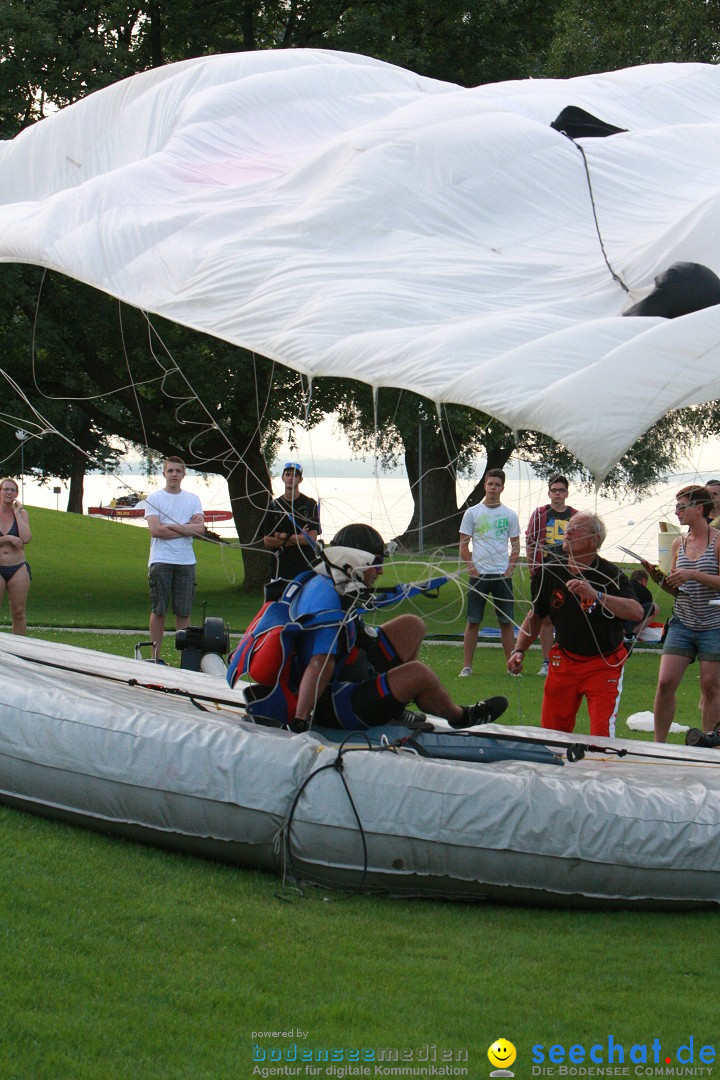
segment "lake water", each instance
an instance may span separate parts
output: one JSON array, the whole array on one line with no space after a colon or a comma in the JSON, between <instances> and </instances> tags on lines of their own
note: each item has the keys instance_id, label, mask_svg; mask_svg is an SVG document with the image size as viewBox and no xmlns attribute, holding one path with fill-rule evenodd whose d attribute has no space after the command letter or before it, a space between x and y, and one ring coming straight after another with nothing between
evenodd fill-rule
<instances>
[{"instance_id":1,"label":"lake water","mask_svg":"<svg viewBox=\"0 0 720 1080\"><path fill-rule=\"evenodd\" d=\"M302 490L320 501L323 535L328 538L343 525L358 520L371 522L385 538L403 533L412 515L412 499L406 479L401 477L345 476L306 476ZM609 532L602 554L611 559L627 558L618 549L619 543L655 562L658 557L658 523L662 519L675 523L674 509L675 493L682 484L699 482L720 473L720 467L703 471L701 480L695 471L675 475L654 494L639 501L600 499L591 494L571 492L570 501L576 508L596 511L604 518ZM546 485L520 463L509 469L503 501L517 511L523 532L534 507L547 501ZM86 475L84 507L109 503L114 496L132 491L146 492L162 485L161 475L150 481L143 474L132 473L122 476L122 484L117 478L100 475ZM198 494L205 509L230 509L230 502L226 482L216 477L206 479L190 472L183 483L185 488ZM67 502L67 484L53 479L46 486L26 478L24 500L28 505L63 510ZM458 483L458 495L461 500L473 489L474 481L466 480ZM233 522L210 526L221 535L234 535ZM283 487L276 479L273 490L279 494ZM52 490L56 485L63 489L56 495Z\"/></svg>"}]
</instances>

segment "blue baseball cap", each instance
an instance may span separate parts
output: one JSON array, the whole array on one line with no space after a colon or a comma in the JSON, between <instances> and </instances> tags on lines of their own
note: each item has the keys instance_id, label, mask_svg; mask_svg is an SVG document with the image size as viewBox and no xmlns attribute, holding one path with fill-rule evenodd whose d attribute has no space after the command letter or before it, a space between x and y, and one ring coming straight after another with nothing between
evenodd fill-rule
<instances>
[{"instance_id":1,"label":"blue baseball cap","mask_svg":"<svg viewBox=\"0 0 720 1080\"><path fill-rule=\"evenodd\" d=\"M292 470L303 474L303 469L302 464L296 461L289 461L284 464L283 469L283 473L288 470Z\"/></svg>"}]
</instances>

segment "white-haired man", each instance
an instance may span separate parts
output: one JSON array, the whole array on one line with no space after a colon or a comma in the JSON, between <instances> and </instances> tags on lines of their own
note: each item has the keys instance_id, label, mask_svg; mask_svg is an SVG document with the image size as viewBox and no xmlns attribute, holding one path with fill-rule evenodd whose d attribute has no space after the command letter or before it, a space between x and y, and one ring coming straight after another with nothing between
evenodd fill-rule
<instances>
[{"instance_id":1,"label":"white-haired man","mask_svg":"<svg viewBox=\"0 0 720 1080\"><path fill-rule=\"evenodd\" d=\"M542 727L572 732L583 696L587 700L591 736L613 736L622 687L623 666L628 653L623 641L623 621L638 622L643 616L643 608L635 598L629 579L619 568L597 555L606 535L604 522L592 513L577 513L569 521L563 538L563 555L546 558L542 573L532 578L532 607L519 630L514 651L508 663L508 671L521 671L526 651L538 636L544 618L549 616L555 628L556 642L550 652L549 671L544 690L541 720Z\"/></svg>"}]
</instances>

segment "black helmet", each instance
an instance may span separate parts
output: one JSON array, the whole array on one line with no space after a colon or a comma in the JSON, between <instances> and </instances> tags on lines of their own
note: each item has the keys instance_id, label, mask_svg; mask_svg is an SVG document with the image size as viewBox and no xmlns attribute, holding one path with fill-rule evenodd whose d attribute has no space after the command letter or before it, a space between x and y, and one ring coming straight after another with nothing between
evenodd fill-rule
<instances>
[{"instance_id":1,"label":"black helmet","mask_svg":"<svg viewBox=\"0 0 720 1080\"><path fill-rule=\"evenodd\" d=\"M350 548L368 552L377 557L383 556L385 552L385 544L379 533L369 525L361 523L354 523L342 527L332 539L331 545Z\"/></svg>"}]
</instances>

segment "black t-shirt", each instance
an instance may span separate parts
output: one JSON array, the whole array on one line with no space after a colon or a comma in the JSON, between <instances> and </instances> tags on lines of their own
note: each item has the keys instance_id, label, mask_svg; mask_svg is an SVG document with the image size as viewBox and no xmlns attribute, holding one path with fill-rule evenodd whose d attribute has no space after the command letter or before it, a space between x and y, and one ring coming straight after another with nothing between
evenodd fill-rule
<instances>
[{"instance_id":1,"label":"black t-shirt","mask_svg":"<svg viewBox=\"0 0 720 1080\"><path fill-rule=\"evenodd\" d=\"M653 600L652 594L649 589L640 582L631 578L630 580L631 587L636 598L641 605L652 604Z\"/></svg>"},{"instance_id":2,"label":"black t-shirt","mask_svg":"<svg viewBox=\"0 0 720 1080\"><path fill-rule=\"evenodd\" d=\"M542 570L531 579L532 598L534 613L541 618L549 616L555 628L557 643L564 651L582 656L597 656L613 652L623 641L623 621L612 615L599 603L579 599L564 586L574 575L569 572L566 556L551 556L543 562ZM631 584L623 572L613 564L597 556L594 564L584 569L583 575L597 591L613 596L636 599Z\"/></svg>"},{"instance_id":3,"label":"black t-shirt","mask_svg":"<svg viewBox=\"0 0 720 1080\"><path fill-rule=\"evenodd\" d=\"M565 530L567 524L574 512L569 506L562 511L555 511L548 503L546 518L545 536L540 538L544 546L545 552L562 553L562 548ZM561 529L556 523L562 523Z\"/></svg>"},{"instance_id":4,"label":"black t-shirt","mask_svg":"<svg viewBox=\"0 0 720 1080\"><path fill-rule=\"evenodd\" d=\"M299 493L293 500L288 500L283 496L274 499L268 507L259 530L262 537L279 532L295 535L304 528L319 532L319 510L316 500ZM298 546L294 544L277 550L276 570L273 576L290 579L308 568L313 558L312 548L306 545Z\"/></svg>"}]
</instances>

